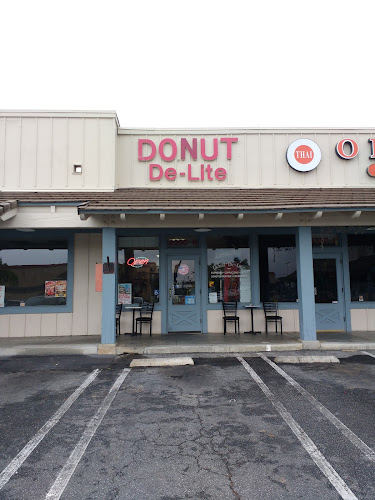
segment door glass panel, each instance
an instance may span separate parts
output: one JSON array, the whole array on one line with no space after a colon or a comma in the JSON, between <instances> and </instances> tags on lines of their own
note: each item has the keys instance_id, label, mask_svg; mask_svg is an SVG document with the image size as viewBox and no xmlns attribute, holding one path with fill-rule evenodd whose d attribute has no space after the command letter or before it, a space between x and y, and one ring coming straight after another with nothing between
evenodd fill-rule
<instances>
[{"instance_id":1,"label":"door glass panel","mask_svg":"<svg viewBox=\"0 0 375 500\"><path fill-rule=\"evenodd\" d=\"M314 281L315 303L328 303L337 302L338 298L337 289L336 262L336 259L314 259L313 263L314 275Z\"/></svg>"},{"instance_id":2,"label":"door glass panel","mask_svg":"<svg viewBox=\"0 0 375 500\"><path fill-rule=\"evenodd\" d=\"M195 261L192 259L176 259L172 261L172 272L173 280L171 293L172 295L172 305L193 305L196 303L195 290Z\"/></svg>"}]
</instances>

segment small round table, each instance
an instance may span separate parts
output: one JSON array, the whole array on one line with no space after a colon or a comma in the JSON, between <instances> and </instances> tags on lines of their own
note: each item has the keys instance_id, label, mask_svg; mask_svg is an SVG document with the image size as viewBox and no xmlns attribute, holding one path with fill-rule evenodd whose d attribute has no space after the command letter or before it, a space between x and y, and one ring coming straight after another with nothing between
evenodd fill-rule
<instances>
[{"instance_id":1,"label":"small round table","mask_svg":"<svg viewBox=\"0 0 375 500\"><path fill-rule=\"evenodd\" d=\"M132 329L131 336L136 336L137 334L135 331L135 311L141 309L141 306L139 305L125 305L125 309L127 310L131 310L133 311L132 318ZM126 336L126 333L125 334Z\"/></svg>"},{"instance_id":2,"label":"small round table","mask_svg":"<svg viewBox=\"0 0 375 500\"><path fill-rule=\"evenodd\" d=\"M255 305L251 304L245 306L246 309L250 309L251 313L251 330L246 332L245 330L244 334L251 334L256 335L257 333L261 334L261 331L254 331L254 325L253 310L255 309L259 309L260 307L260 305Z\"/></svg>"}]
</instances>

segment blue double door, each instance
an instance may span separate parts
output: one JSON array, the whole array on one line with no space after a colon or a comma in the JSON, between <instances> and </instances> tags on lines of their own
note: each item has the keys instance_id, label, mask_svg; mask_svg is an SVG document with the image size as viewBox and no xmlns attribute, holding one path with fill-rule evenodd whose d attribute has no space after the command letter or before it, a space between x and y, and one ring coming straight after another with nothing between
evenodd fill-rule
<instances>
[{"instance_id":1,"label":"blue double door","mask_svg":"<svg viewBox=\"0 0 375 500\"><path fill-rule=\"evenodd\" d=\"M168 288L168 309L167 313L168 321L168 333L177 332L202 332L201 284L200 254L175 253L168 255L168 276L167 282Z\"/></svg>"},{"instance_id":2,"label":"blue double door","mask_svg":"<svg viewBox=\"0 0 375 500\"><path fill-rule=\"evenodd\" d=\"M313 254L314 285L315 305L316 327L317 331L346 331L344 290L342 259L340 253L333 252L331 253Z\"/></svg>"}]
</instances>

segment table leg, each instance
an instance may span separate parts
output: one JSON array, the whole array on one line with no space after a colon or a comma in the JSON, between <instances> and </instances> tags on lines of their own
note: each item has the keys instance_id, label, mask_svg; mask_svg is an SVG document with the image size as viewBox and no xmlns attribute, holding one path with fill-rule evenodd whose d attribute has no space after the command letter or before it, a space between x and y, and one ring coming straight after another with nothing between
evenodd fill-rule
<instances>
[{"instance_id":1,"label":"table leg","mask_svg":"<svg viewBox=\"0 0 375 500\"><path fill-rule=\"evenodd\" d=\"M135 336L138 334L135 331L135 309L133 309L132 314L133 312L132 317L132 332L131 336Z\"/></svg>"},{"instance_id":2,"label":"table leg","mask_svg":"<svg viewBox=\"0 0 375 500\"><path fill-rule=\"evenodd\" d=\"M244 332L244 334L251 334L256 335L258 332L259 334L262 332L258 331L254 331L254 325L253 312L253 308L250 308L251 314L251 330L247 332Z\"/></svg>"}]
</instances>

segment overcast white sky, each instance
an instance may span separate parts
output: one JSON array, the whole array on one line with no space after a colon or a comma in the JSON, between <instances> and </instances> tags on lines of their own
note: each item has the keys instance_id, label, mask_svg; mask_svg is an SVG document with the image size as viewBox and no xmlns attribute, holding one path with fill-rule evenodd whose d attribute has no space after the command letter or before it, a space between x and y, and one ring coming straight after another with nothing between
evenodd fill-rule
<instances>
[{"instance_id":1,"label":"overcast white sky","mask_svg":"<svg viewBox=\"0 0 375 500\"><path fill-rule=\"evenodd\" d=\"M50 0L0 0L0 42L1 50L0 109L45 109L116 110L122 127L196 127L318 126L375 127L374 74L374 43L375 1L303 0L230 0L173 0L121 0L65 0L61 2Z\"/></svg>"}]
</instances>

